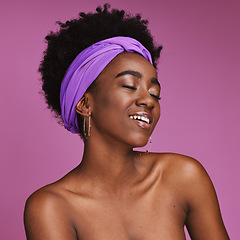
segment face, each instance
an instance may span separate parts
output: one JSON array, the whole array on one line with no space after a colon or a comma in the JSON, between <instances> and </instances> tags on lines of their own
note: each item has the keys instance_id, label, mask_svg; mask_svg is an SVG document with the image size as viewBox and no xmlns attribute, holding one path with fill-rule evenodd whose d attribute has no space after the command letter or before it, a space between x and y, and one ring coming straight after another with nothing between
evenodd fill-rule
<instances>
[{"instance_id":1,"label":"face","mask_svg":"<svg viewBox=\"0 0 240 240\"><path fill-rule=\"evenodd\" d=\"M99 134L101 136L111 141L118 141L126 144L132 147L139 147L143 146L147 143L150 136L155 127L160 115L160 107L159 103L160 91L160 86L157 79L157 74L155 68L143 57L136 53L123 52L113 59L103 71L96 80L97 86L97 91L94 95L92 102L91 112L92 122L91 133Z\"/></svg>"}]
</instances>

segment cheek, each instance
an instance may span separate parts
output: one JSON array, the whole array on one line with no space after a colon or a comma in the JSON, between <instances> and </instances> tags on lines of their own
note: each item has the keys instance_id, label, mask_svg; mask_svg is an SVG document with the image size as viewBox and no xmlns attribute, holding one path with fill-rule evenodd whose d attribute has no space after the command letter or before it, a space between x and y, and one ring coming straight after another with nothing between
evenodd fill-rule
<instances>
[{"instance_id":1,"label":"cheek","mask_svg":"<svg viewBox=\"0 0 240 240\"><path fill-rule=\"evenodd\" d=\"M123 105L123 101L124 101L121 96L118 95L120 94L115 94L114 91L104 91L106 92L102 92L102 94L96 97L96 98L94 101L94 107L93 114L97 114L99 117L102 116L103 116L108 119L111 117L111 118L120 117L122 111L124 110Z\"/></svg>"},{"instance_id":2,"label":"cheek","mask_svg":"<svg viewBox=\"0 0 240 240\"><path fill-rule=\"evenodd\" d=\"M111 87L113 88L109 88L109 90L102 91L101 95L99 95L96 99L97 107L99 108L103 108L110 111L111 110L116 110L121 111L121 109L124 110L124 106L126 108L128 104L127 99L130 100L125 96L124 92L119 91L118 86L117 88Z\"/></svg>"},{"instance_id":3,"label":"cheek","mask_svg":"<svg viewBox=\"0 0 240 240\"><path fill-rule=\"evenodd\" d=\"M116 108L118 104L119 99L117 97L107 93L106 94L102 96L98 99L97 100L97 107L98 109L102 108L109 111Z\"/></svg>"}]
</instances>

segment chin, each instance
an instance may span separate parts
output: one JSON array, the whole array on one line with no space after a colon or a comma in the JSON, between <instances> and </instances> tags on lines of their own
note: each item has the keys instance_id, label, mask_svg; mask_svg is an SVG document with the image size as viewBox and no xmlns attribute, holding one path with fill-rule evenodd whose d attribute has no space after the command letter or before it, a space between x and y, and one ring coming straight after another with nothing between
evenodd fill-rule
<instances>
[{"instance_id":1,"label":"chin","mask_svg":"<svg viewBox=\"0 0 240 240\"><path fill-rule=\"evenodd\" d=\"M134 144L132 144L134 148L143 147L146 145L147 145L149 138L143 137L145 138L136 138L131 142Z\"/></svg>"}]
</instances>

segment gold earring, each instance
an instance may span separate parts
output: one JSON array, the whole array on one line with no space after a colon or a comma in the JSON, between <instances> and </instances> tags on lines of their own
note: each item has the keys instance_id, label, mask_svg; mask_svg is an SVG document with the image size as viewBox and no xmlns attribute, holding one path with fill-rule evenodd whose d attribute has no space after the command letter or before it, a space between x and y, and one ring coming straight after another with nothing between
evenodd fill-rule
<instances>
[{"instance_id":1,"label":"gold earring","mask_svg":"<svg viewBox=\"0 0 240 240\"><path fill-rule=\"evenodd\" d=\"M148 153L151 147L152 144L152 140L150 135L149 143L149 147L146 151L146 153Z\"/></svg>"},{"instance_id":2,"label":"gold earring","mask_svg":"<svg viewBox=\"0 0 240 240\"><path fill-rule=\"evenodd\" d=\"M83 124L83 130L85 138L88 139L90 137L91 123L91 115L89 115L88 118L88 130L86 133L86 117L84 117Z\"/></svg>"}]
</instances>

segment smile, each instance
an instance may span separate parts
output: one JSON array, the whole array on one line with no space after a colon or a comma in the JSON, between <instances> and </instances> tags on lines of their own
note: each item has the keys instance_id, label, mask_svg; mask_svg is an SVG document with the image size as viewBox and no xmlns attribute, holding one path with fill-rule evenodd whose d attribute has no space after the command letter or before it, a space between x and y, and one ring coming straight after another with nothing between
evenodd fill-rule
<instances>
[{"instance_id":1,"label":"smile","mask_svg":"<svg viewBox=\"0 0 240 240\"><path fill-rule=\"evenodd\" d=\"M148 124L150 124L150 119L144 116L136 115L131 115L129 116L131 119L143 121L144 122Z\"/></svg>"}]
</instances>

